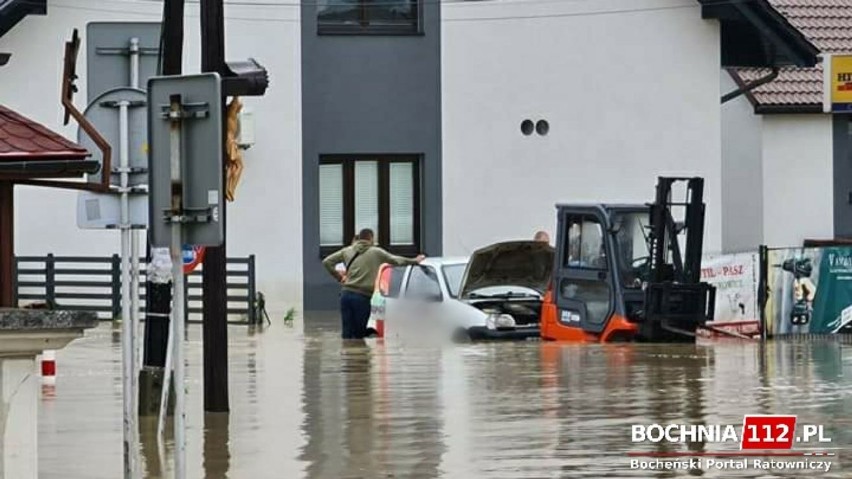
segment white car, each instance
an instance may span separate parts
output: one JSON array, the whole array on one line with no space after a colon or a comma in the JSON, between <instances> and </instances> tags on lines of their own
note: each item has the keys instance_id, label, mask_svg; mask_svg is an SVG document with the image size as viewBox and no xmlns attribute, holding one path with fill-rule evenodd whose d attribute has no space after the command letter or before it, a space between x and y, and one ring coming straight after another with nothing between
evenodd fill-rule
<instances>
[{"instance_id":1,"label":"white car","mask_svg":"<svg viewBox=\"0 0 852 479\"><path fill-rule=\"evenodd\" d=\"M371 326L383 337L406 335L436 335L461 340L538 338L542 297L549 283L554 260L554 250L548 244L534 241L514 241L495 244L474 252L469 261L463 258L428 258L417 266L401 266L383 265L376 282L376 288L372 301Z\"/></svg>"}]
</instances>

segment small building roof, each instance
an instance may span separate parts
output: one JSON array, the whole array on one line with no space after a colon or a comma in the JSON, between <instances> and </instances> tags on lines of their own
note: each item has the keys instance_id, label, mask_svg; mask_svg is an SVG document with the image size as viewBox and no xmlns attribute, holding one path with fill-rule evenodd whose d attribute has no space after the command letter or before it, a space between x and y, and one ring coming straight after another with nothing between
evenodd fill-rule
<instances>
[{"instance_id":1,"label":"small building roof","mask_svg":"<svg viewBox=\"0 0 852 479\"><path fill-rule=\"evenodd\" d=\"M41 125L0 104L0 180L30 180L44 178L79 178L84 174L97 172L100 168L100 160L88 159L89 152L84 148Z\"/></svg>"},{"instance_id":2,"label":"small building roof","mask_svg":"<svg viewBox=\"0 0 852 479\"><path fill-rule=\"evenodd\" d=\"M782 15L816 47L823 53L847 53L852 51L852 0L767 0L770 5ZM822 111L823 91L823 74L821 64L808 68L782 67L776 79L747 93L747 96L754 106L757 113L789 112L814 113ZM769 69L746 68L728 69L734 80L741 85L769 74Z\"/></svg>"},{"instance_id":3,"label":"small building roof","mask_svg":"<svg viewBox=\"0 0 852 479\"><path fill-rule=\"evenodd\" d=\"M16 161L73 160L81 160L89 156L89 152L81 146L48 129L44 126L19 114L4 106L0 105L0 162Z\"/></svg>"}]
</instances>

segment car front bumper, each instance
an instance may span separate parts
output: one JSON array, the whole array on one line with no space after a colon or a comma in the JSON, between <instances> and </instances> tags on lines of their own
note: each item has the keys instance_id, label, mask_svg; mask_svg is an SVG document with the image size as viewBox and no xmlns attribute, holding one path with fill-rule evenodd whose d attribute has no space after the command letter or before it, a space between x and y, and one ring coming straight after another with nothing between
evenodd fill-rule
<instances>
[{"instance_id":1,"label":"car front bumper","mask_svg":"<svg viewBox=\"0 0 852 479\"><path fill-rule=\"evenodd\" d=\"M471 340L523 340L540 337L540 329L537 327L529 327L513 329L501 329L503 330L490 329L484 326L477 326L466 329Z\"/></svg>"}]
</instances>

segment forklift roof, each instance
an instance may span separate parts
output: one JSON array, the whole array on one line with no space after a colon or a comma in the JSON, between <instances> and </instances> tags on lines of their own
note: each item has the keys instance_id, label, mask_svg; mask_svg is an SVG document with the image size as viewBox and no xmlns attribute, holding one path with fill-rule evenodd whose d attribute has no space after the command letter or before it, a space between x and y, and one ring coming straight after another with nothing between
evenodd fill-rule
<instances>
[{"instance_id":1,"label":"forklift roof","mask_svg":"<svg viewBox=\"0 0 852 479\"><path fill-rule=\"evenodd\" d=\"M575 204L565 203L559 203L555 205L557 209L593 209L602 208L608 210L622 210L626 211L649 210L651 206L648 204L638 204L618 203L614 204L592 203L579 203Z\"/></svg>"}]
</instances>

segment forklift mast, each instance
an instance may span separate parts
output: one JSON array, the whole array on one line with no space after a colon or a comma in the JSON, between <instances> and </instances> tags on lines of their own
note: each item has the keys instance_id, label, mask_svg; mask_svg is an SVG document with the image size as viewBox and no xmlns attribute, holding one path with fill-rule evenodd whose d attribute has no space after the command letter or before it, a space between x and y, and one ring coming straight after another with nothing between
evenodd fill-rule
<instances>
[{"instance_id":1,"label":"forklift mast","mask_svg":"<svg viewBox=\"0 0 852 479\"><path fill-rule=\"evenodd\" d=\"M660 177L658 183L655 203L651 205L650 232L650 253L651 257L650 274L650 281L657 283L671 281L682 283L700 283L701 258L703 246L705 205L703 201L703 178L670 178ZM674 202L672 196L673 185L679 182L686 182L686 197L682 203ZM683 222L677 222L673 211L675 207L684 208ZM685 233L685 255L681 255L678 236Z\"/></svg>"},{"instance_id":2,"label":"forklift mast","mask_svg":"<svg viewBox=\"0 0 852 479\"><path fill-rule=\"evenodd\" d=\"M648 280L645 292L645 309L643 313L642 335L650 339L659 339L673 335L690 336L694 335L696 328L713 319L715 304L715 287L701 281L701 260L703 245L705 206L703 202L703 178L672 178L662 177L658 179L656 202L650 206L649 245L650 262ZM682 201L673 198L673 186L680 183L686 183L685 196ZM679 239L683 234L685 247L682 253ZM682 211L682 215L676 215L674 211ZM676 220L682 216L682 221Z\"/></svg>"}]
</instances>

